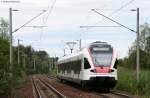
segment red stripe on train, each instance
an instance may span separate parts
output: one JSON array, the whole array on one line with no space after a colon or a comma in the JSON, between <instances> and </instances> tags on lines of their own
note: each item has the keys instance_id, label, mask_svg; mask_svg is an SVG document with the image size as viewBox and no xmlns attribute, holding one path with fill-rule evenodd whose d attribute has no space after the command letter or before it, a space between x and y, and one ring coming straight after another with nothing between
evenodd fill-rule
<instances>
[{"instance_id":1,"label":"red stripe on train","mask_svg":"<svg viewBox=\"0 0 150 98\"><path fill-rule=\"evenodd\" d=\"M111 71L110 67L95 67L97 73L107 73L111 72Z\"/></svg>"}]
</instances>

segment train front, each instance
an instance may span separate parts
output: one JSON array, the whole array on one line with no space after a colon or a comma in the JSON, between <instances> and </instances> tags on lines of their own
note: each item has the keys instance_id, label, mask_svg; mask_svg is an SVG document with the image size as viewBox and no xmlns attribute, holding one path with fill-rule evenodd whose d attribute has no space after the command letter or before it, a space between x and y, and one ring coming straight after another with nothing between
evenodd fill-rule
<instances>
[{"instance_id":1,"label":"train front","mask_svg":"<svg viewBox=\"0 0 150 98\"><path fill-rule=\"evenodd\" d=\"M92 84L93 85L100 88L105 88L107 89L114 88L115 84L116 86L117 78L117 54L115 50L111 47L112 46L106 43L94 43L92 44L91 44L89 48L89 52L91 59L92 64L90 65L93 67L90 71L90 76L89 74L90 80L90 81Z\"/></svg>"}]
</instances>

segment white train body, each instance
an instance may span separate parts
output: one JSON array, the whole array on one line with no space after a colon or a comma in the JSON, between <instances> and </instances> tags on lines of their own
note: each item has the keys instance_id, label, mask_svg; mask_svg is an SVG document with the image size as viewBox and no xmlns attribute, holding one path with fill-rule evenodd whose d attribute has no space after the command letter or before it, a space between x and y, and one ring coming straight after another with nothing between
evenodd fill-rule
<instances>
[{"instance_id":1,"label":"white train body","mask_svg":"<svg viewBox=\"0 0 150 98\"><path fill-rule=\"evenodd\" d=\"M114 48L112 48L112 46L106 43L102 42L96 42L89 45L89 46L83 49L82 50L82 51L63 57L58 60L58 78L62 80L65 80L75 82L83 85L92 85L93 87L104 88L108 88L106 89L112 88L114 87L117 81L117 54Z\"/></svg>"}]
</instances>

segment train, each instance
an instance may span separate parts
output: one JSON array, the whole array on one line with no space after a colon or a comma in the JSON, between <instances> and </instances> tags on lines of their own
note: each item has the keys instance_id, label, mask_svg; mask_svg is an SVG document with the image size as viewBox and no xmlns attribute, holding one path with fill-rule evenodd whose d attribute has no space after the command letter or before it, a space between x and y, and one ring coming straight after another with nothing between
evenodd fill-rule
<instances>
[{"instance_id":1,"label":"train","mask_svg":"<svg viewBox=\"0 0 150 98\"><path fill-rule=\"evenodd\" d=\"M117 74L117 66L118 62L117 57L117 51L109 44L105 42L97 41L92 43L91 43L80 51L63 57L58 59L58 73L57 77L62 81L68 81L73 82L79 84L83 87L91 87L100 89L104 89L109 90L114 88L116 84L118 79Z\"/></svg>"}]
</instances>

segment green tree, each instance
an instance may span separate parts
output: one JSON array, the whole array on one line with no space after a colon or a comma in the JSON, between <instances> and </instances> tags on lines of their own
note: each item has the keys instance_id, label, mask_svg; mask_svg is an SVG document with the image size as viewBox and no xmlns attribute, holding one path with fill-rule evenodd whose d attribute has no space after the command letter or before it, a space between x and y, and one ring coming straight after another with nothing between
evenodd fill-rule
<instances>
[{"instance_id":1,"label":"green tree","mask_svg":"<svg viewBox=\"0 0 150 98\"><path fill-rule=\"evenodd\" d=\"M6 96L10 95L10 92L12 95L12 88L14 89L20 87L23 83L25 79L26 75L26 74L41 73L39 74L48 73L49 71L49 57L46 51L36 51L30 46L26 46L26 47L22 45L19 46L20 47L20 63L19 65L17 61L18 57L18 46L15 47L13 47L13 63L12 68L10 68L9 59L9 41L8 26L8 22L2 18L0 20L0 98L2 95L6 95Z\"/></svg>"},{"instance_id":2,"label":"green tree","mask_svg":"<svg viewBox=\"0 0 150 98\"><path fill-rule=\"evenodd\" d=\"M22 66L17 64L17 47L12 47L14 48L13 55L14 53L13 58L13 64L11 69L10 70L9 57L9 43L8 26L8 22L2 18L1 17L0 24L0 96L4 95L9 96L12 90L12 88L16 88L22 84L25 78L25 71L24 71Z\"/></svg>"},{"instance_id":3,"label":"green tree","mask_svg":"<svg viewBox=\"0 0 150 98\"><path fill-rule=\"evenodd\" d=\"M141 61L140 62L142 67L147 69L150 68L150 59L149 61L150 55L150 28L148 23L144 23L146 24L140 26L141 30L140 39L140 44L142 52L140 53L141 59Z\"/></svg>"},{"instance_id":4,"label":"green tree","mask_svg":"<svg viewBox=\"0 0 150 98\"><path fill-rule=\"evenodd\" d=\"M4 39L9 40L9 33L8 35L9 26L8 21L4 20L6 19L0 18L0 36Z\"/></svg>"},{"instance_id":5,"label":"green tree","mask_svg":"<svg viewBox=\"0 0 150 98\"><path fill-rule=\"evenodd\" d=\"M1 37L0 38L0 95L5 94L3 93L7 93L7 95L10 91L10 86L9 85L10 80L9 76L10 78L10 73L8 61L9 57L9 42Z\"/></svg>"},{"instance_id":6,"label":"green tree","mask_svg":"<svg viewBox=\"0 0 150 98\"><path fill-rule=\"evenodd\" d=\"M150 55L150 28L148 23L146 23L140 26L140 28L141 32L140 30L141 34L140 32L140 67L142 68L146 68L146 69L150 68L150 59L149 61ZM129 50L129 54L128 58L124 59L124 62L127 62L126 68L127 67L135 68L136 66L136 39L135 41Z\"/></svg>"}]
</instances>

